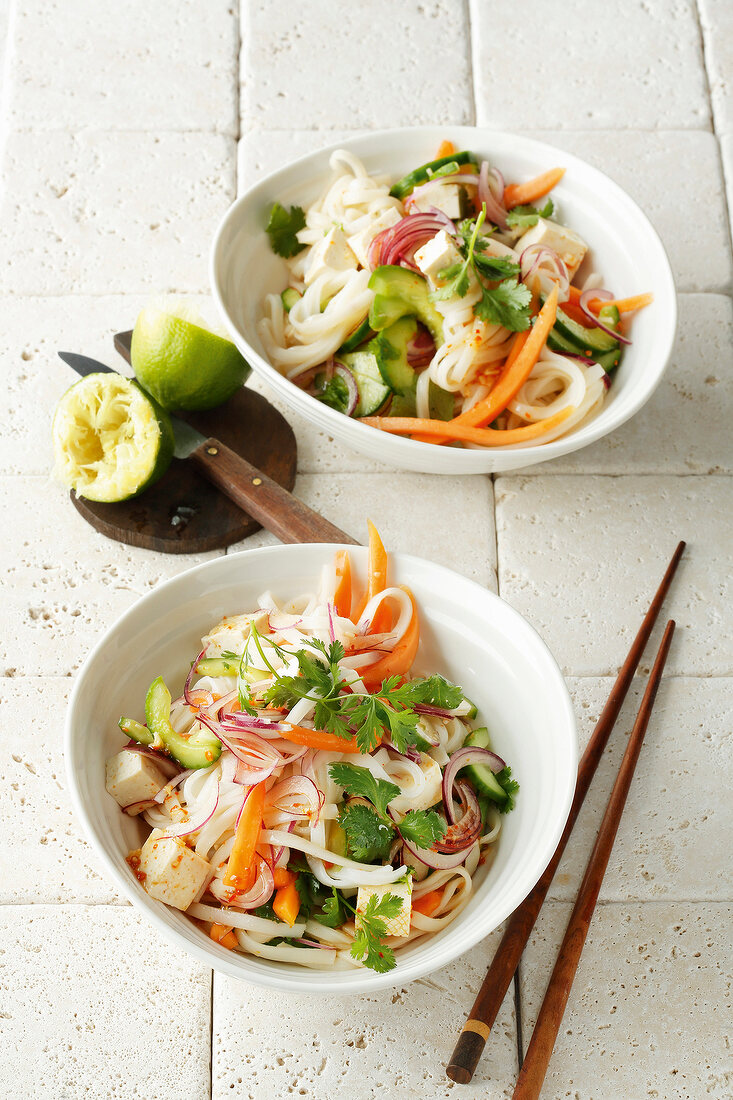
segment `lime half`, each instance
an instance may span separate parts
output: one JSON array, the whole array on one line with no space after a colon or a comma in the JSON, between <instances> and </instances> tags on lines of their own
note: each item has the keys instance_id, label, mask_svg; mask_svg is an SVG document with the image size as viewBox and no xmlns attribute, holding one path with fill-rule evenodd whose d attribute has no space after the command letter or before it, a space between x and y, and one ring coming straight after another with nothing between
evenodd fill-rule
<instances>
[{"instance_id":1,"label":"lime half","mask_svg":"<svg viewBox=\"0 0 733 1100\"><path fill-rule=\"evenodd\" d=\"M136 377L164 408L194 411L213 408L223 403L240 388L250 371L249 365L230 341L191 320L184 305L176 312L171 311L177 307L165 308L147 307L138 315L133 332L131 350L131 361Z\"/></svg>"},{"instance_id":2,"label":"lime half","mask_svg":"<svg viewBox=\"0 0 733 1100\"><path fill-rule=\"evenodd\" d=\"M79 496L98 502L117 502L137 495L165 473L173 456L174 440L170 417L136 382L117 374L98 373L89 375L72 386L61 398L53 422L53 438L56 476Z\"/></svg>"}]
</instances>

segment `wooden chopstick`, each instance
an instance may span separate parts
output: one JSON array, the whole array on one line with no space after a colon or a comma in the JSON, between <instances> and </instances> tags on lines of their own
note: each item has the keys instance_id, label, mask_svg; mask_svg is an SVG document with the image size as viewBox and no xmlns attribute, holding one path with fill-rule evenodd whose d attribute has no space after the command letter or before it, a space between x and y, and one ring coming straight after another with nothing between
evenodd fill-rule
<instances>
[{"instance_id":1,"label":"wooden chopstick","mask_svg":"<svg viewBox=\"0 0 733 1100\"><path fill-rule=\"evenodd\" d=\"M533 889L508 920L500 943L467 1019L446 1069L449 1078L459 1083L468 1083L472 1077L548 890L604 750L685 548L686 543L681 540L676 549L619 673L579 764L576 791L565 828L552 860Z\"/></svg>"},{"instance_id":2,"label":"wooden chopstick","mask_svg":"<svg viewBox=\"0 0 733 1100\"><path fill-rule=\"evenodd\" d=\"M669 620L614 784L543 1001L513 1095L513 1100L535 1100L539 1097L600 891L657 693L675 627L674 620Z\"/></svg>"}]
</instances>

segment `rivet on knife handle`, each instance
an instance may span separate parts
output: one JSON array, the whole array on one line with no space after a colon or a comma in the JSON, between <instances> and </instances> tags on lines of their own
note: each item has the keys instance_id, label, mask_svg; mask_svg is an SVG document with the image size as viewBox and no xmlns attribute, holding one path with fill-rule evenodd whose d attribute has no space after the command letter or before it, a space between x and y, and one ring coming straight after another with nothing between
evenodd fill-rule
<instances>
[{"instance_id":1,"label":"rivet on knife handle","mask_svg":"<svg viewBox=\"0 0 733 1100\"><path fill-rule=\"evenodd\" d=\"M189 456L206 477L239 506L285 543L299 543L316 542L357 544L355 540L297 499L261 471L216 439L210 438L201 443Z\"/></svg>"}]
</instances>

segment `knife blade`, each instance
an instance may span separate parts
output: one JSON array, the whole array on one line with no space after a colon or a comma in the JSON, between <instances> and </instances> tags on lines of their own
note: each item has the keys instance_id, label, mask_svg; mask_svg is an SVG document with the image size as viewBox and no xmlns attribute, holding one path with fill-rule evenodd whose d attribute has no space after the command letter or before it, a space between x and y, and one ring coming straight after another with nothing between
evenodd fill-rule
<instances>
[{"instance_id":1,"label":"knife blade","mask_svg":"<svg viewBox=\"0 0 733 1100\"><path fill-rule=\"evenodd\" d=\"M202 443L206 442L206 437L186 422L169 413L174 434L174 456L179 459L187 459ZM58 352L59 357L82 377L86 377L94 373L121 373L93 358L72 352Z\"/></svg>"},{"instance_id":2,"label":"knife blade","mask_svg":"<svg viewBox=\"0 0 733 1100\"><path fill-rule=\"evenodd\" d=\"M189 459L207 479L231 500L285 543L319 542L358 545L356 541L292 495L280 485L237 453L215 438L208 438L184 421L171 415L175 443L174 456L179 459ZM58 352L60 359L83 377L96 373L121 373L93 358L72 352Z\"/></svg>"}]
</instances>

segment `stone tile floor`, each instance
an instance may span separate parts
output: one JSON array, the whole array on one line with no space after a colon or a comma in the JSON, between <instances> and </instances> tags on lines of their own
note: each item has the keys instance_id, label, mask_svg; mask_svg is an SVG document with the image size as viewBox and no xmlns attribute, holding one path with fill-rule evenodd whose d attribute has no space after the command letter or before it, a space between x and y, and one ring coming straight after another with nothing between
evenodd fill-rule
<instances>
[{"instance_id":1,"label":"stone tile floor","mask_svg":"<svg viewBox=\"0 0 733 1100\"><path fill-rule=\"evenodd\" d=\"M110 334L129 325L149 292L207 292L206 256L213 228L235 194L281 163L355 131L411 123L471 123L532 132L597 164L631 192L655 223L668 248L680 293L680 331L670 371L646 409L609 440L512 478L431 479L365 462L293 416L299 447L298 494L357 536L367 511L378 517L389 545L434 557L500 592L537 626L564 668L586 739L655 579L679 537L691 543L670 604L681 628L543 1093L543 1099L731 1098L731 780L733 656L730 614L732 419L730 199L733 195L733 18L728 0L626 0L617 3L453 0L371 0L339 9L323 0L285 5L266 0L132 2L0 0L0 292L7 404L0 446L0 504L4 518L0 704L0 1050L0 1093L14 1098L243 1097L388 1097L509 1096L638 697L629 700L494 1035L471 1087L451 1086L442 1070L498 936L431 978L369 998L271 997L179 960L115 893L80 833L67 797L60 742L71 678L94 641L140 594L193 562L122 547L91 532L49 478L49 421L69 374L53 354L63 344L113 361ZM411 515L393 505L407 493L416 501Z\"/></svg>"}]
</instances>

